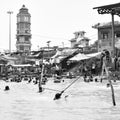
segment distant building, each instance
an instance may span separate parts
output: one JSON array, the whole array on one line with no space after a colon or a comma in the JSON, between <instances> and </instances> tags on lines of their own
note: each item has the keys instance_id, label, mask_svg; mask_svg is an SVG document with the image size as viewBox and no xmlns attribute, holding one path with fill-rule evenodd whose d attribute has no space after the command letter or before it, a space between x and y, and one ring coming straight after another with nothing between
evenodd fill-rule
<instances>
[{"instance_id":1,"label":"distant building","mask_svg":"<svg viewBox=\"0 0 120 120\"><path fill-rule=\"evenodd\" d=\"M110 22L106 23L99 23L93 26L92 27L98 30L98 51L101 51L105 49L109 50L111 53L112 49L112 23ZM115 39L115 47L119 49L120 49L120 22L116 21L114 23Z\"/></svg>"},{"instance_id":2,"label":"distant building","mask_svg":"<svg viewBox=\"0 0 120 120\"><path fill-rule=\"evenodd\" d=\"M76 38L73 38L70 40L71 44L71 48L75 48L76 44L76 40L77 42Z\"/></svg>"},{"instance_id":3,"label":"distant building","mask_svg":"<svg viewBox=\"0 0 120 120\"><path fill-rule=\"evenodd\" d=\"M90 46L91 53L98 52L98 40L97 40L92 44Z\"/></svg>"},{"instance_id":4,"label":"distant building","mask_svg":"<svg viewBox=\"0 0 120 120\"><path fill-rule=\"evenodd\" d=\"M83 52L89 51L89 43L90 39L86 37L85 36L85 31L79 31L74 33L75 37L70 40L71 44L71 48L77 48L81 49L82 53Z\"/></svg>"},{"instance_id":5,"label":"distant building","mask_svg":"<svg viewBox=\"0 0 120 120\"><path fill-rule=\"evenodd\" d=\"M17 15L17 32L16 37L17 39L16 44L16 48L18 52L30 52L31 50L31 28L30 30L31 22L31 17L30 13L29 13L27 8L26 8L24 4L21 9L20 9L18 14Z\"/></svg>"},{"instance_id":6,"label":"distant building","mask_svg":"<svg viewBox=\"0 0 120 120\"><path fill-rule=\"evenodd\" d=\"M71 44L71 48L80 47L85 48L83 47L88 47L89 45L89 41L91 40L86 37L85 36L85 32L83 31L79 31L74 33L75 34L75 38L73 38L70 40Z\"/></svg>"}]
</instances>

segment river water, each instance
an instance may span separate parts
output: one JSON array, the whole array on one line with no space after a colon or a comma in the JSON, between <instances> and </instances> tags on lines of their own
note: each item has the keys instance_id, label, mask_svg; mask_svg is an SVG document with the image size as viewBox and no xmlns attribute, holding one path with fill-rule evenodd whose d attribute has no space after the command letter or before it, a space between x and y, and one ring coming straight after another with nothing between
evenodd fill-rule
<instances>
[{"instance_id":1,"label":"river water","mask_svg":"<svg viewBox=\"0 0 120 120\"><path fill-rule=\"evenodd\" d=\"M59 100L53 100L54 96L57 92L46 89L42 93L38 93L38 86L31 83L29 85L26 81L19 83L14 83L6 82L8 83L1 81L0 84L0 120L120 120L120 82L114 83L115 96L116 102L116 106L113 106L112 102L111 93L111 89L106 87L106 82L101 83L97 82L85 83L81 79L77 81L68 89L65 92ZM59 83L55 83L51 80L48 81L46 85L43 86L46 88L54 89L58 90L62 90L72 82L72 79L67 79L63 82ZM4 91L5 84L10 86L10 91Z\"/></svg>"}]
</instances>

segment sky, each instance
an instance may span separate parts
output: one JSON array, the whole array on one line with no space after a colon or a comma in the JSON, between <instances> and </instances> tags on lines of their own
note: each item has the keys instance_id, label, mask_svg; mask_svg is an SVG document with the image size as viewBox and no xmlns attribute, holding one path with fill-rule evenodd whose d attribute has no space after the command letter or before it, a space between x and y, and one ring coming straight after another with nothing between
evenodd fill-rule
<instances>
[{"instance_id":1,"label":"sky","mask_svg":"<svg viewBox=\"0 0 120 120\"><path fill-rule=\"evenodd\" d=\"M9 16L6 11L13 11L13 13L11 16L11 48L12 50L16 50L16 31L17 25L16 27L17 20L16 16L18 13L23 4L28 8L29 12L31 15L31 32L32 36L31 40L32 46L32 50L36 50L40 48L40 47L44 47L47 46L47 41L51 41L49 45L52 47L53 46L66 47L70 47L70 40L75 37L73 33L79 31L84 31L87 33L84 35L90 39L90 43L93 43L96 39L97 41L97 30L91 27L94 25L98 23L109 22L111 21L111 15L109 14L103 14L105 15L98 14L97 10L92 8L100 6L112 4L120 2L119 0L67 0L0 0L0 36L1 34L0 41L0 50L5 50L9 49ZM115 16L115 21L120 21L120 18L117 16Z\"/></svg>"}]
</instances>

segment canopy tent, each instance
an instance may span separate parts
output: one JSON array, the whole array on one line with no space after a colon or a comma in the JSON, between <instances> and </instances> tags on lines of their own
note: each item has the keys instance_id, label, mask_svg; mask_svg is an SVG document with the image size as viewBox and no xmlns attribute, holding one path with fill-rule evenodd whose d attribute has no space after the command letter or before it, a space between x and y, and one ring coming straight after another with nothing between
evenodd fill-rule
<instances>
[{"instance_id":1,"label":"canopy tent","mask_svg":"<svg viewBox=\"0 0 120 120\"><path fill-rule=\"evenodd\" d=\"M38 65L42 64L42 63L46 64L50 64L47 60L43 59L34 59L36 58L32 59L28 58L25 60L31 61Z\"/></svg>"},{"instance_id":2,"label":"canopy tent","mask_svg":"<svg viewBox=\"0 0 120 120\"><path fill-rule=\"evenodd\" d=\"M98 57L96 56L101 55L101 52L96 52L98 53L86 54L82 54L80 53L69 59L69 60L74 61L78 61L88 59L94 57Z\"/></svg>"},{"instance_id":3,"label":"canopy tent","mask_svg":"<svg viewBox=\"0 0 120 120\"><path fill-rule=\"evenodd\" d=\"M8 64L6 65L14 64L16 60L17 62L18 58L6 55L2 55L1 57L0 55L0 61L6 61L4 63Z\"/></svg>"},{"instance_id":4,"label":"canopy tent","mask_svg":"<svg viewBox=\"0 0 120 120\"><path fill-rule=\"evenodd\" d=\"M51 57L52 59L56 58L60 56L65 56L63 57L67 56L66 57L72 54L76 51L78 50L76 49L70 49L66 48L68 49L58 50L57 51L55 55Z\"/></svg>"},{"instance_id":5,"label":"canopy tent","mask_svg":"<svg viewBox=\"0 0 120 120\"><path fill-rule=\"evenodd\" d=\"M74 61L78 61L83 60L91 58L89 57L84 54L78 53L80 54L78 54L68 60Z\"/></svg>"},{"instance_id":6,"label":"canopy tent","mask_svg":"<svg viewBox=\"0 0 120 120\"><path fill-rule=\"evenodd\" d=\"M33 65L28 64L15 64L11 66L16 67L29 67Z\"/></svg>"},{"instance_id":7,"label":"canopy tent","mask_svg":"<svg viewBox=\"0 0 120 120\"><path fill-rule=\"evenodd\" d=\"M55 55L51 57L53 59L57 57L62 54L61 51L57 50L56 54Z\"/></svg>"},{"instance_id":8,"label":"canopy tent","mask_svg":"<svg viewBox=\"0 0 120 120\"><path fill-rule=\"evenodd\" d=\"M70 56L76 52L77 50L78 52L78 49L74 49L66 48L68 49L58 50L57 50L56 54L52 57L51 58L51 64L56 63L60 63L61 61L69 56Z\"/></svg>"},{"instance_id":9,"label":"canopy tent","mask_svg":"<svg viewBox=\"0 0 120 120\"><path fill-rule=\"evenodd\" d=\"M18 58L6 55L0 57L3 59L10 60L18 60Z\"/></svg>"},{"instance_id":10,"label":"canopy tent","mask_svg":"<svg viewBox=\"0 0 120 120\"><path fill-rule=\"evenodd\" d=\"M97 53L86 54L87 56L91 58L92 57L97 57L101 55L101 52L97 52Z\"/></svg>"},{"instance_id":11,"label":"canopy tent","mask_svg":"<svg viewBox=\"0 0 120 120\"><path fill-rule=\"evenodd\" d=\"M53 59L50 60L50 62L51 64L56 63L61 63L59 62L67 56L60 56L58 57L57 57Z\"/></svg>"}]
</instances>

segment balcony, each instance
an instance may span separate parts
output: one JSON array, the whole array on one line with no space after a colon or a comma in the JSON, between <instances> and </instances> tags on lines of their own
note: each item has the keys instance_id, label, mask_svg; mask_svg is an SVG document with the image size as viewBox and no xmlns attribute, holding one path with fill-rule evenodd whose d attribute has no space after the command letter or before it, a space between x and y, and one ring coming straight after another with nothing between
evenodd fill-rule
<instances>
[{"instance_id":1,"label":"balcony","mask_svg":"<svg viewBox=\"0 0 120 120\"><path fill-rule=\"evenodd\" d=\"M26 41L20 42L21 41L16 41L16 45L17 44L21 45L19 44L24 45L22 44L27 45L31 45L31 42L30 41Z\"/></svg>"},{"instance_id":2,"label":"balcony","mask_svg":"<svg viewBox=\"0 0 120 120\"><path fill-rule=\"evenodd\" d=\"M29 33L21 32L22 33L17 33L16 36L23 36L21 35L27 36L31 36L33 34Z\"/></svg>"},{"instance_id":3,"label":"balcony","mask_svg":"<svg viewBox=\"0 0 120 120\"><path fill-rule=\"evenodd\" d=\"M112 42L110 41L102 41L101 44L101 46L112 46Z\"/></svg>"}]
</instances>

